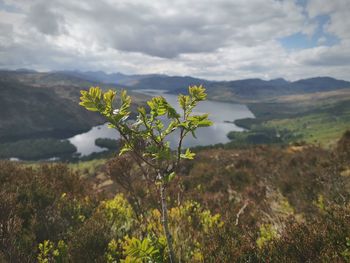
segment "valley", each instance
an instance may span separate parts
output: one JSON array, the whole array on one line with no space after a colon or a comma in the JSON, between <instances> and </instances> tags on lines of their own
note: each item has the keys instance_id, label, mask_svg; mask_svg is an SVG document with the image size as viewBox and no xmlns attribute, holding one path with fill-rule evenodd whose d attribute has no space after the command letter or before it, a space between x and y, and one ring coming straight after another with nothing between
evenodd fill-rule
<instances>
[{"instance_id":1,"label":"valley","mask_svg":"<svg viewBox=\"0 0 350 263\"><path fill-rule=\"evenodd\" d=\"M97 135L86 143L82 141L81 135L104 122L96 113L84 111L78 104L81 89L99 85L104 89L127 89L135 101L133 109L143 104L151 96L167 91L164 95L172 104L177 105L175 94L185 91L188 86L194 84L203 84L207 88L208 96L212 104L201 110L213 114L216 130L215 134L200 135L198 139L191 139L188 146L202 146L210 144L227 143L234 145L274 143L283 144L301 141L323 145L325 147L331 147L339 137L350 125L349 115L350 89L349 82L323 77L290 82L280 79L268 81L257 79L230 81L211 81L189 77L181 77L161 75L140 75L108 74L101 72L80 72L66 71L42 73L28 70L21 71L0 71L1 110L0 115L0 147L16 149L16 144L29 139L39 146L41 138L49 138L58 142L63 139L69 139L70 147L78 147L77 153L82 153L79 147L89 147L89 151L84 155L96 152L94 156L106 156L107 152L96 154L104 150L94 144L95 139L107 137L117 139L117 134L111 131ZM233 104L246 104L252 114L247 115ZM14 151L3 151L3 158L17 157L11 155ZM55 152L48 153L46 158L57 157ZM151 93L146 91L151 88L155 90ZM242 132L242 128L247 130Z\"/></svg>"}]
</instances>

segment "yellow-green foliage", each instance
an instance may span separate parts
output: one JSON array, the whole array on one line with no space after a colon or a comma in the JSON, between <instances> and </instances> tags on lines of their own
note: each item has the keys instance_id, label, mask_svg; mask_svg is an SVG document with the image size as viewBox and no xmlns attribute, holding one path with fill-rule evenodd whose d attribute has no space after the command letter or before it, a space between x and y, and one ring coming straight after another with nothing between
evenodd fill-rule
<instances>
[{"instance_id":1,"label":"yellow-green foliage","mask_svg":"<svg viewBox=\"0 0 350 263\"><path fill-rule=\"evenodd\" d=\"M342 253L341 254L346 261L346 262L350 262L350 238L348 237L347 236L346 241L345 243L346 247Z\"/></svg>"},{"instance_id":2,"label":"yellow-green foliage","mask_svg":"<svg viewBox=\"0 0 350 263\"><path fill-rule=\"evenodd\" d=\"M210 211L202 208L199 203L192 201L186 201L184 204L170 209L169 214L170 228L174 243L177 258L184 262L203 262L202 247L203 240L209 231L221 228L223 224L219 214L212 215ZM134 230L143 228L148 236L140 238L138 231L131 231L131 237L127 235L116 240L114 239L110 241L105 257L108 263L119 262L166 262L167 257L166 248L166 240L163 231L163 227L161 223L161 213L156 209L147 212L146 228L144 228L140 222L135 222L134 226ZM103 209L110 221L117 217L119 222L126 224L133 216L129 206L122 195L118 195L113 200L103 203Z\"/></svg>"},{"instance_id":3,"label":"yellow-green foliage","mask_svg":"<svg viewBox=\"0 0 350 263\"><path fill-rule=\"evenodd\" d=\"M326 205L325 207L325 203L324 196L321 194L319 194L316 202L315 200L314 203L321 211L325 211Z\"/></svg>"},{"instance_id":4,"label":"yellow-green foliage","mask_svg":"<svg viewBox=\"0 0 350 263\"><path fill-rule=\"evenodd\" d=\"M169 214L175 246L178 253L178 257L187 262L203 262L203 256L201 252L202 244L204 235L216 228L220 228L223 224L219 214L212 215L210 211L202 208L200 204L194 201L187 201L182 205L171 209Z\"/></svg>"},{"instance_id":5,"label":"yellow-green foliage","mask_svg":"<svg viewBox=\"0 0 350 263\"><path fill-rule=\"evenodd\" d=\"M107 251L105 255L106 261L108 263L116 263L120 259L121 255L119 252L121 246L121 242L120 240L116 241L117 240L113 239L109 242L108 246Z\"/></svg>"},{"instance_id":6,"label":"yellow-green foliage","mask_svg":"<svg viewBox=\"0 0 350 263\"><path fill-rule=\"evenodd\" d=\"M268 241L270 241L277 237L277 232L273 227L271 224L264 224L260 226L259 237L256 242L258 246L260 249L262 248L270 242Z\"/></svg>"},{"instance_id":7,"label":"yellow-green foliage","mask_svg":"<svg viewBox=\"0 0 350 263\"><path fill-rule=\"evenodd\" d=\"M48 240L44 240L43 242L38 245L39 252L37 257L38 263L49 263L53 262L58 263L63 263L68 262L68 259L67 246L63 240L61 240L55 245L52 241Z\"/></svg>"},{"instance_id":8,"label":"yellow-green foliage","mask_svg":"<svg viewBox=\"0 0 350 263\"><path fill-rule=\"evenodd\" d=\"M290 204L287 199L284 199L280 201L280 205L281 211L287 214L292 214L294 213L294 209L293 208Z\"/></svg>"},{"instance_id":9,"label":"yellow-green foliage","mask_svg":"<svg viewBox=\"0 0 350 263\"><path fill-rule=\"evenodd\" d=\"M200 204L194 201L186 201L185 203L179 206L171 208L169 212L170 229L174 242L174 247L177 254L177 258L182 260L185 262L203 262L203 256L201 252L204 237L211 230L217 229L222 227L223 223L219 214L212 215L212 214L209 210L202 208ZM153 210L150 215L148 229L148 231L158 233L162 238L161 213L157 210Z\"/></svg>"},{"instance_id":10,"label":"yellow-green foliage","mask_svg":"<svg viewBox=\"0 0 350 263\"><path fill-rule=\"evenodd\" d=\"M48 240L43 241L45 242L40 243L38 247L39 249L39 253L37 258L39 263L47 263L51 261L50 258L52 258L54 253L55 253L54 248L54 246L52 242Z\"/></svg>"},{"instance_id":11,"label":"yellow-green foliage","mask_svg":"<svg viewBox=\"0 0 350 263\"><path fill-rule=\"evenodd\" d=\"M182 205L178 206L171 209L169 215L174 224L177 220L180 224L180 221L184 221L196 226L196 228L201 228L206 234L212 227L221 227L223 223L220 218L220 214L212 215L209 210L203 209L199 203L194 201L187 201Z\"/></svg>"},{"instance_id":12,"label":"yellow-green foliage","mask_svg":"<svg viewBox=\"0 0 350 263\"><path fill-rule=\"evenodd\" d=\"M222 227L223 223L219 214L212 215L210 211L202 208L199 203L192 201L187 201L182 205L171 208L169 212L170 229L174 242L175 250L178 258L185 262L203 262L203 256L201 250L204 237L211 230ZM166 242L161 221L161 213L156 209L147 212L147 224L145 228L140 225L140 222L135 222L134 228L144 228L145 232L148 233L146 237L140 238L138 232L140 231L133 232L131 238L127 235L117 240L114 239L110 241L106 255L106 259L108 263L117 262L165 262L167 254L166 252ZM109 221L113 221L117 219L119 226L124 222L124 226L133 219L133 214L129 205L122 195L117 195L115 198L102 204L103 210Z\"/></svg>"},{"instance_id":13,"label":"yellow-green foliage","mask_svg":"<svg viewBox=\"0 0 350 263\"><path fill-rule=\"evenodd\" d=\"M109 242L107 250L105 257L107 263L114 263L118 262L129 263L134 262L132 263L155 262L166 262L166 256L165 251L166 245L166 241L164 237L159 238L152 234L148 234L146 237L142 238L125 236L124 238L117 241L113 239Z\"/></svg>"},{"instance_id":14,"label":"yellow-green foliage","mask_svg":"<svg viewBox=\"0 0 350 263\"><path fill-rule=\"evenodd\" d=\"M126 256L124 260L121 260L122 263L135 263L152 262L156 263L157 262L162 263L160 262L165 262L164 250L166 246L166 242L165 238L152 238L149 234L149 236L141 240L134 237L130 238L126 237L124 244L123 243L124 255Z\"/></svg>"},{"instance_id":15,"label":"yellow-green foliage","mask_svg":"<svg viewBox=\"0 0 350 263\"><path fill-rule=\"evenodd\" d=\"M129 231L133 225L134 221L134 214L132 208L122 194L117 194L113 199L102 202L99 208L100 212L102 212L105 216L111 225L111 230L118 235L124 235Z\"/></svg>"}]
</instances>

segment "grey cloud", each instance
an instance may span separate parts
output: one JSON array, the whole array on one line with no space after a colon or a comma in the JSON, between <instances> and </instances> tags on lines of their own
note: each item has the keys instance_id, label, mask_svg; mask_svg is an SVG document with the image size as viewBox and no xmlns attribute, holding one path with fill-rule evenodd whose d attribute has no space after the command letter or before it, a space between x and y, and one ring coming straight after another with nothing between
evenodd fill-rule
<instances>
[{"instance_id":1,"label":"grey cloud","mask_svg":"<svg viewBox=\"0 0 350 263\"><path fill-rule=\"evenodd\" d=\"M336 77L348 78L349 63L346 53L350 46L344 46L345 25L341 29L339 25L345 13L334 9L331 14L332 20L327 30L338 30L342 41L337 47L327 47L321 52L315 48L299 55L293 55L298 51L286 51L276 39L301 31L309 19L301 7L295 5L294 0L191 0L164 0L160 1L142 0L49 0L6 0L6 3L15 5L21 10L19 18L13 13L0 17L0 67L14 68L27 67L37 69L69 69L117 71L128 73L163 73L175 75L190 75L211 79L234 79L265 76L290 78L332 74ZM312 35L313 28L309 29Z\"/></svg>"},{"instance_id":2,"label":"grey cloud","mask_svg":"<svg viewBox=\"0 0 350 263\"><path fill-rule=\"evenodd\" d=\"M11 45L13 42L13 34L14 36L13 29L13 25L6 23L0 23L0 46L5 45Z\"/></svg>"},{"instance_id":3,"label":"grey cloud","mask_svg":"<svg viewBox=\"0 0 350 263\"><path fill-rule=\"evenodd\" d=\"M302 61L307 65L319 67L323 67L344 66L349 66L350 68L350 53L346 54L340 50L336 50L338 51L327 51L320 54L319 55L308 58L303 59Z\"/></svg>"},{"instance_id":4,"label":"grey cloud","mask_svg":"<svg viewBox=\"0 0 350 263\"><path fill-rule=\"evenodd\" d=\"M101 44L118 50L130 52L138 52L165 58L173 58L181 54L191 53L210 52L236 42L245 45L253 45L277 36L287 35L297 31L303 23L303 18L295 4L287 10L282 2L270 0L240 1L231 2L222 0L215 4L211 1L173 1L155 2L115 1L112 5L109 1L85 1L86 6L76 5L74 1L65 3L57 1L50 2L52 7L56 7L65 17L68 29L70 25L83 24L88 28L86 34L101 40ZM46 8L44 17L34 20L36 27L45 33L53 32L57 33L59 29L59 20Z\"/></svg>"},{"instance_id":5,"label":"grey cloud","mask_svg":"<svg viewBox=\"0 0 350 263\"><path fill-rule=\"evenodd\" d=\"M41 1L31 6L27 17L27 23L34 26L38 31L44 34L49 35L56 35L60 34L63 27L63 21L64 23L63 15L59 14L53 10L50 4L50 1Z\"/></svg>"}]
</instances>

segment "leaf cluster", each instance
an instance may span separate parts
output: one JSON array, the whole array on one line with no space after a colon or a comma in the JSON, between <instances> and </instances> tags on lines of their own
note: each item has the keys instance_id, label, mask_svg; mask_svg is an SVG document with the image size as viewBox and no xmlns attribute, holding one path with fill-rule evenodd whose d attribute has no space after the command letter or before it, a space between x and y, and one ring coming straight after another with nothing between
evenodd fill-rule
<instances>
[{"instance_id":1,"label":"leaf cluster","mask_svg":"<svg viewBox=\"0 0 350 263\"><path fill-rule=\"evenodd\" d=\"M120 94L120 101L118 105L116 102L117 92L111 90L104 92L98 87L92 87L87 91L81 91L80 105L91 111L96 111L103 115L108 121L111 128L117 129L121 136L123 142L123 146L120 151L120 155L130 152L135 159L140 163L144 162L154 170L156 176L155 180L159 180L166 182L172 179L181 159L193 159L195 155L190 149L182 150L182 144L186 135L191 134L195 137L195 133L198 128L212 125L212 123L208 118L208 114L195 115L193 111L200 101L206 100L205 88L201 86L190 86L188 90L188 95L179 94L178 99L179 106L182 112L180 113L161 96L154 97L147 102L148 108L142 107L138 107L136 120L129 120L130 114L131 98L124 89ZM167 140L167 136L177 131L179 129L179 137L176 149L174 151Z\"/></svg>"}]
</instances>

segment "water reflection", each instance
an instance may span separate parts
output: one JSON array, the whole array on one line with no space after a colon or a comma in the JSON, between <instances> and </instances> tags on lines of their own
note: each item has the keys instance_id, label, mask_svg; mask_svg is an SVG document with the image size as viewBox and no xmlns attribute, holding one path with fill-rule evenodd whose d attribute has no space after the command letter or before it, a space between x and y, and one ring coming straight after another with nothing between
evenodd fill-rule
<instances>
[{"instance_id":1,"label":"water reflection","mask_svg":"<svg viewBox=\"0 0 350 263\"><path fill-rule=\"evenodd\" d=\"M119 137L119 133L114 129L109 129L107 123L103 125L95 126L89 131L88 132L76 135L75 136L68 139L71 143L77 147L77 152L81 154L82 155L88 155L94 152L99 152L107 150L105 149L107 148L102 148L95 145L95 139L100 138L107 138L118 139Z\"/></svg>"}]
</instances>

